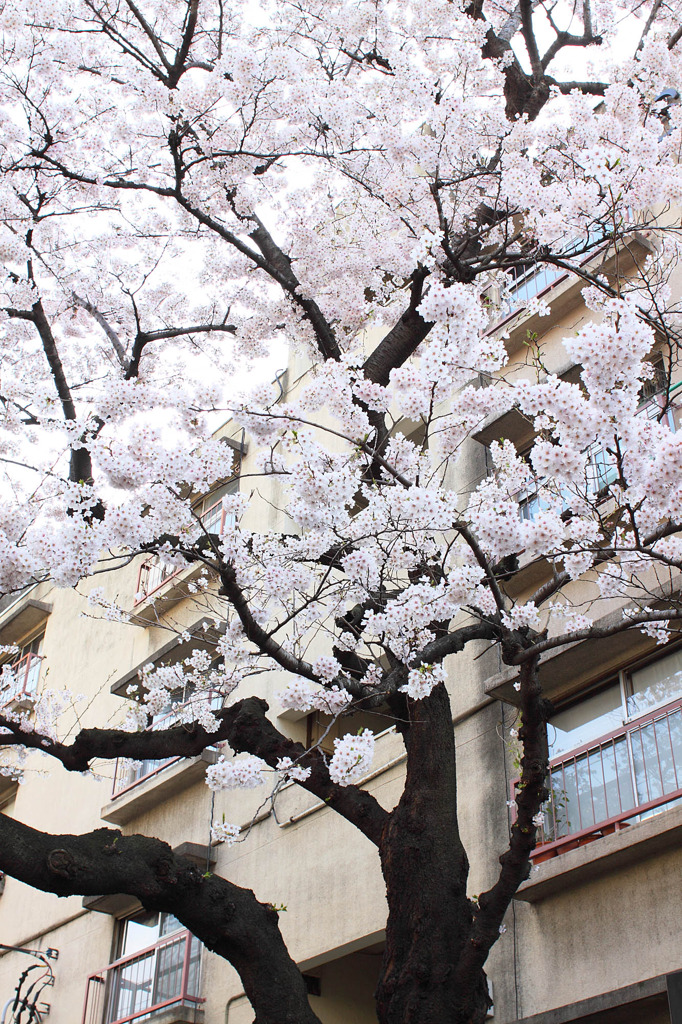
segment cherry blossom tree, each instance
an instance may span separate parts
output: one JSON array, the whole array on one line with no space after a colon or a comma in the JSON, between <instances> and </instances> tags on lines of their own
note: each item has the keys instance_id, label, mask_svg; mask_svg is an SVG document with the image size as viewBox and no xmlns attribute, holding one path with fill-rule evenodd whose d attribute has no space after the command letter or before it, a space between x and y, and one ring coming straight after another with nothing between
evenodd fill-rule
<instances>
[{"instance_id":1,"label":"cherry blossom tree","mask_svg":"<svg viewBox=\"0 0 682 1024\"><path fill-rule=\"evenodd\" d=\"M161 670L149 672L124 728L87 728L66 742L44 708L33 721L6 712L0 720L6 752L38 750L73 771L87 771L95 758L192 756L219 740L247 759L219 761L208 777L212 788L260 784L264 765L324 800L377 846L390 907L376 1012L382 1024L480 1024L489 1006L484 966L512 897L529 872L538 814L547 794L546 702L537 676L540 656L567 643L638 628L666 641L680 618L682 439L667 426L671 380L677 367L680 311L674 279L680 236L682 109L675 103L682 70L682 11L677 3L589 0L573 7L533 0L392 0L263 0L256 6L227 1L15 0L2 8L2 424L4 487L0 518L0 589L10 595L48 577L62 588L146 553L178 566L201 563L206 587L226 609L218 670L197 653L183 670L195 688L182 727L148 729L175 682ZM102 831L52 836L0 815L0 869L36 887L59 895L128 892L149 908L168 910L238 970L259 1024L317 1021L270 905L224 878L202 876L157 839ZM517 667L522 757L515 818L496 882L474 902L467 898L468 863L457 820L456 763L447 679L456 685L456 659L474 643L497 647L505 665ZM496 297L530 266L582 278L589 318L562 344L581 374L574 382L544 372L542 349L529 339L531 379L510 375ZM372 762L372 732L343 737L332 755L293 742L271 722L266 703L248 692L251 674L273 666L285 673L284 706L336 715L380 708L392 716L406 746L406 779L398 805L389 812L358 784ZM202 530L191 499L231 473L233 452L211 434L217 411L234 418L262 453L258 472L226 501L222 532ZM483 420L515 408L536 439L527 459L507 440L491 445L492 470L472 489L458 489L457 462ZM312 368L300 388L284 396L267 386L236 402L229 376L282 340ZM511 596L521 554L547 562L547 580L523 603ZM248 529L249 507L276 484L281 511L279 532ZM652 381L654 350L666 383L656 417L637 416L642 390ZM588 607L571 605L568 584L589 574L593 593ZM539 495L535 517L521 519L516 496L525 488ZM596 446L609 472L596 486L587 453ZM600 624L601 608L616 600L624 610L619 621ZM227 698L220 712L199 699L209 689ZM234 842L236 827L217 822L216 838ZM646 259L633 250L634 233L649 240Z\"/></svg>"}]
</instances>

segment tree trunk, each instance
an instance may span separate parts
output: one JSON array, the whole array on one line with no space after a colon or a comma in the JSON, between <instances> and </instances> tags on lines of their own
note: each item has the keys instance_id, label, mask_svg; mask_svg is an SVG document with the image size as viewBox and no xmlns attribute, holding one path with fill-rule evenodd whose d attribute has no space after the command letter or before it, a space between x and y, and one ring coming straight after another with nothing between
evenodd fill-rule
<instances>
[{"instance_id":1,"label":"tree trunk","mask_svg":"<svg viewBox=\"0 0 682 1024\"><path fill-rule=\"evenodd\" d=\"M471 936L473 908L466 895L468 861L459 834L456 807L456 780L454 734L449 698L444 685L439 685L423 701L408 700L409 724L403 732L408 755L405 791L384 829L380 849L389 907L382 975L377 990L377 1011L380 1024L482 1024L488 1007L487 982L482 968L467 990L458 990L455 970L463 950Z\"/></svg>"}]
</instances>

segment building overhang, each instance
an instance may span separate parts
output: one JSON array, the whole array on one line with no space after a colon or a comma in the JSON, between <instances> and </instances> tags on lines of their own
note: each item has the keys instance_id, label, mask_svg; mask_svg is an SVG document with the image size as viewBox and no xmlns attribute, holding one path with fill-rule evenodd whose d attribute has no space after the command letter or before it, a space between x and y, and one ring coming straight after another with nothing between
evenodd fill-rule
<instances>
[{"instance_id":1,"label":"building overhang","mask_svg":"<svg viewBox=\"0 0 682 1024\"><path fill-rule=\"evenodd\" d=\"M185 640L179 635L174 636L162 646L151 653L126 673L115 680L109 691L116 696L128 697L127 689L134 683L139 690L139 674L144 666L151 664L158 665L169 663L175 663L196 649L210 650L215 648L215 644L221 635L214 618L203 618L189 628L190 640Z\"/></svg>"},{"instance_id":2,"label":"building overhang","mask_svg":"<svg viewBox=\"0 0 682 1024\"><path fill-rule=\"evenodd\" d=\"M124 893L84 896L81 904L85 909L104 914L120 919L132 915L142 909L142 905L136 897ZM213 848L199 843L185 842L173 848L173 853L194 863L204 871L208 870L216 864L216 858Z\"/></svg>"},{"instance_id":3,"label":"building overhang","mask_svg":"<svg viewBox=\"0 0 682 1024\"><path fill-rule=\"evenodd\" d=\"M608 636L582 640L565 644L540 654L538 671L544 697L553 700L566 698L585 689L592 683L604 679L636 659L646 656L657 648L656 639L644 634L638 627L634 626ZM516 707L520 706L519 694L514 687L520 672L519 666L508 666L487 681L485 688L486 694ZM614 628L623 623L623 610L619 609L593 621L594 626L600 628ZM652 610L663 606L662 602L651 603ZM679 636L681 631L676 629L673 636Z\"/></svg>"},{"instance_id":4,"label":"building overhang","mask_svg":"<svg viewBox=\"0 0 682 1024\"><path fill-rule=\"evenodd\" d=\"M29 597L22 597L9 607L5 617L0 623L0 639L3 644L14 644L37 628L48 617L52 610L52 605Z\"/></svg>"},{"instance_id":5,"label":"building overhang","mask_svg":"<svg viewBox=\"0 0 682 1024\"><path fill-rule=\"evenodd\" d=\"M534 1015L517 1019L514 1024L640 1024L643 1022L654 1019L659 1011L666 1011L668 1004L668 979L674 979L677 975L660 975L652 978Z\"/></svg>"}]
</instances>

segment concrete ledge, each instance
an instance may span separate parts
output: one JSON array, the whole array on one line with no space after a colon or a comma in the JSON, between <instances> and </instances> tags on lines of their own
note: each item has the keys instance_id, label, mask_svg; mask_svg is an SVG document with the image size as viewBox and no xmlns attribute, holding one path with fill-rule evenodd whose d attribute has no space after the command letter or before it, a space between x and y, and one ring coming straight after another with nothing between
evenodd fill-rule
<instances>
[{"instance_id":1,"label":"concrete ledge","mask_svg":"<svg viewBox=\"0 0 682 1024\"><path fill-rule=\"evenodd\" d=\"M207 767L217 761L218 755L215 750L205 750L198 757L181 759L168 765L149 778L138 783L115 798L101 809L101 818L105 821L120 825L124 824L169 799L203 779Z\"/></svg>"},{"instance_id":2,"label":"concrete ledge","mask_svg":"<svg viewBox=\"0 0 682 1024\"><path fill-rule=\"evenodd\" d=\"M0 806L4 806L15 793L18 789L19 783L18 777L0 775Z\"/></svg>"},{"instance_id":3,"label":"concrete ledge","mask_svg":"<svg viewBox=\"0 0 682 1024\"><path fill-rule=\"evenodd\" d=\"M0 624L0 634L3 644L12 644L31 632L47 619L52 610L53 605L30 598L21 598L9 606L6 617Z\"/></svg>"},{"instance_id":4,"label":"concrete ledge","mask_svg":"<svg viewBox=\"0 0 682 1024\"><path fill-rule=\"evenodd\" d=\"M109 915L121 919L142 910L142 905L136 897L122 893L86 896L82 900L82 905L85 909ZM189 842L184 842L173 848L173 852L177 855L188 859L204 870L211 868L215 865L216 861L215 855L212 849L205 845Z\"/></svg>"},{"instance_id":5,"label":"concrete ledge","mask_svg":"<svg viewBox=\"0 0 682 1024\"><path fill-rule=\"evenodd\" d=\"M652 1014L659 1013L667 1009L666 976L662 975L593 997L517 1020L514 1024L571 1024L578 1021L582 1024L644 1024L652 1019Z\"/></svg>"},{"instance_id":6,"label":"concrete ledge","mask_svg":"<svg viewBox=\"0 0 682 1024\"><path fill-rule=\"evenodd\" d=\"M108 915L117 918L124 918L142 909L142 905L136 897L121 893L85 896L82 900L82 905L84 909Z\"/></svg>"},{"instance_id":7,"label":"concrete ledge","mask_svg":"<svg viewBox=\"0 0 682 1024\"><path fill-rule=\"evenodd\" d=\"M138 1019L142 1020L146 1019L151 1024L201 1024L204 1019L204 1012L202 1006L192 1003L187 1003L189 1004L173 1006L154 1011Z\"/></svg>"},{"instance_id":8,"label":"concrete ledge","mask_svg":"<svg viewBox=\"0 0 682 1024\"><path fill-rule=\"evenodd\" d=\"M205 870L214 867L216 862L216 857L214 849L205 844L185 841L173 848L174 854L185 858L191 861L197 866Z\"/></svg>"},{"instance_id":9,"label":"concrete ledge","mask_svg":"<svg viewBox=\"0 0 682 1024\"><path fill-rule=\"evenodd\" d=\"M134 605L129 614L131 623L148 626L156 624L166 612L181 601L191 596L188 586L200 575L201 563L181 567L180 571L169 576L149 595Z\"/></svg>"},{"instance_id":10,"label":"concrete ledge","mask_svg":"<svg viewBox=\"0 0 682 1024\"><path fill-rule=\"evenodd\" d=\"M213 650L216 641L220 635L212 618L204 616L192 624L188 629L190 640L183 640L181 635L175 635L158 649L148 655L134 667L118 678L110 685L110 692L116 696L128 697L128 688L131 684L135 684L137 690L141 689L139 675L142 668L150 663L155 666L176 663L195 649Z\"/></svg>"},{"instance_id":11,"label":"concrete ledge","mask_svg":"<svg viewBox=\"0 0 682 1024\"><path fill-rule=\"evenodd\" d=\"M598 838L593 842L555 857L536 866L528 880L521 885L514 898L521 901L532 903L545 899L570 887L587 883L603 874L608 873L669 849L679 847L682 839L682 805L661 812L653 817L632 825L614 834Z\"/></svg>"}]
</instances>

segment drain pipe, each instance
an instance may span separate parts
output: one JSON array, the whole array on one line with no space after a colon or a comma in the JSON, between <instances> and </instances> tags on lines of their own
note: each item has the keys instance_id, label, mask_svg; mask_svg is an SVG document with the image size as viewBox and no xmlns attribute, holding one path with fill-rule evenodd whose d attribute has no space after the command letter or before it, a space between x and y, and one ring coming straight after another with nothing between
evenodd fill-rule
<instances>
[{"instance_id":1,"label":"drain pipe","mask_svg":"<svg viewBox=\"0 0 682 1024\"><path fill-rule=\"evenodd\" d=\"M225 1024L229 1024L230 1009L233 1004L241 999L246 998L244 990L238 994L234 995L227 1001L225 1009ZM1 1022L0 1020L0 1024L4 1024L4 1016Z\"/></svg>"}]
</instances>

